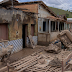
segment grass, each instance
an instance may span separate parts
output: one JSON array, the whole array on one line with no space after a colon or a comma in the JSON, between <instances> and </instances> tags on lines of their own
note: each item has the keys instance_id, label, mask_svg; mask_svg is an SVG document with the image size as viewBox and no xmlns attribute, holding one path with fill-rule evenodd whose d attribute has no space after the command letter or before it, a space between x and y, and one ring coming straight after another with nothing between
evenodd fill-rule
<instances>
[{"instance_id":1,"label":"grass","mask_svg":"<svg viewBox=\"0 0 72 72\"><path fill-rule=\"evenodd\" d=\"M50 7L49 7L54 13L58 15L62 15L65 14L67 18L72 18L72 12L63 10L61 9Z\"/></svg>"}]
</instances>

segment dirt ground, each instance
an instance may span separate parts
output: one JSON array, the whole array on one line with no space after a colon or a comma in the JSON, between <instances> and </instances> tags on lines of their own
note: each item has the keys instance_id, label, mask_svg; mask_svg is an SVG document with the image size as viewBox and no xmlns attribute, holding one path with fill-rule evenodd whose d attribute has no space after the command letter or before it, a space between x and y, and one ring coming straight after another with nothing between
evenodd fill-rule
<instances>
[{"instance_id":1,"label":"dirt ground","mask_svg":"<svg viewBox=\"0 0 72 72\"><path fill-rule=\"evenodd\" d=\"M32 54L33 53L37 51L44 46L35 46L37 47L33 49L31 48L24 48L20 51L11 55L9 59L10 63L12 63L21 59L27 56ZM0 68L1 68L7 65L5 64L7 63L4 63L0 62Z\"/></svg>"},{"instance_id":2,"label":"dirt ground","mask_svg":"<svg viewBox=\"0 0 72 72\"><path fill-rule=\"evenodd\" d=\"M11 55L9 59L10 63L10 64L21 59L30 55L34 53L39 51L39 50L47 48L44 46L35 46L37 47L33 49L31 48L25 48L20 51L16 53ZM60 62L62 59L62 55L63 53L63 58L65 58L72 52L70 51L65 51L61 50L61 52L57 54L51 53L49 53L45 51L41 51L39 54L45 58L45 59L52 60L56 57L59 58ZM6 63L0 63L0 68L4 67L5 65L6 67Z\"/></svg>"}]
</instances>

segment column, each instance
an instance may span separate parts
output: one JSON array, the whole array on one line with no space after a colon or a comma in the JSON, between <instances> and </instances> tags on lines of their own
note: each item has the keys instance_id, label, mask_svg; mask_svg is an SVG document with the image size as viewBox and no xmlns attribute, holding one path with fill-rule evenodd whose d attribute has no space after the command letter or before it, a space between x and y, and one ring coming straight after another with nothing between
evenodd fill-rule
<instances>
[{"instance_id":1,"label":"column","mask_svg":"<svg viewBox=\"0 0 72 72\"><path fill-rule=\"evenodd\" d=\"M51 31L51 21L49 19L49 34Z\"/></svg>"},{"instance_id":2,"label":"column","mask_svg":"<svg viewBox=\"0 0 72 72\"><path fill-rule=\"evenodd\" d=\"M38 19L36 19L35 30L35 36L39 35L38 34Z\"/></svg>"},{"instance_id":3,"label":"column","mask_svg":"<svg viewBox=\"0 0 72 72\"><path fill-rule=\"evenodd\" d=\"M59 24L60 22L58 20L58 33L59 31Z\"/></svg>"},{"instance_id":4,"label":"column","mask_svg":"<svg viewBox=\"0 0 72 72\"><path fill-rule=\"evenodd\" d=\"M55 22L55 32L56 30L56 20Z\"/></svg>"},{"instance_id":5,"label":"column","mask_svg":"<svg viewBox=\"0 0 72 72\"><path fill-rule=\"evenodd\" d=\"M52 23L52 32L53 30L53 21Z\"/></svg>"},{"instance_id":6,"label":"column","mask_svg":"<svg viewBox=\"0 0 72 72\"><path fill-rule=\"evenodd\" d=\"M66 31L67 29L67 22L66 24Z\"/></svg>"},{"instance_id":7,"label":"column","mask_svg":"<svg viewBox=\"0 0 72 72\"><path fill-rule=\"evenodd\" d=\"M48 32L48 18L46 21L46 32Z\"/></svg>"},{"instance_id":8,"label":"column","mask_svg":"<svg viewBox=\"0 0 72 72\"><path fill-rule=\"evenodd\" d=\"M66 26L65 21L64 23L64 31L66 28L65 29Z\"/></svg>"}]
</instances>

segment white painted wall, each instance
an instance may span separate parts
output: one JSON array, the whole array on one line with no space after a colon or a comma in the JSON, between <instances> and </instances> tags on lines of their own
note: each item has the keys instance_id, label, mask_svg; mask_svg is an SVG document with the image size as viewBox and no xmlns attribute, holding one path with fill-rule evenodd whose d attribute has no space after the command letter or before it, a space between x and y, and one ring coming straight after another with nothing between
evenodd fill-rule
<instances>
[{"instance_id":1,"label":"white painted wall","mask_svg":"<svg viewBox=\"0 0 72 72\"><path fill-rule=\"evenodd\" d=\"M68 21L72 22L72 18L67 18L67 22Z\"/></svg>"},{"instance_id":2,"label":"white painted wall","mask_svg":"<svg viewBox=\"0 0 72 72\"><path fill-rule=\"evenodd\" d=\"M49 27L48 20L39 18L38 21L38 32L39 32L43 33L41 32L46 33L44 32L43 31L43 21L46 21L46 32L50 31L49 30ZM41 30L40 32L40 28L41 26Z\"/></svg>"},{"instance_id":3,"label":"white painted wall","mask_svg":"<svg viewBox=\"0 0 72 72\"><path fill-rule=\"evenodd\" d=\"M45 33L43 31L43 21L46 21L46 32L50 31L49 30L49 27L48 20L39 18L38 21L38 32L39 32L43 33L41 32ZM38 14L39 12L38 17L42 17L53 16L45 9L44 9L42 5L38 5ZM40 27L41 27L41 31L40 32Z\"/></svg>"},{"instance_id":4,"label":"white painted wall","mask_svg":"<svg viewBox=\"0 0 72 72\"><path fill-rule=\"evenodd\" d=\"M67 21L72 22L72 18L67 18ZM71 30L72 28L72 23L71 25ZM69 27L68 28L69 30Z\"/></svg>"},{"instance_id":5,"label":"white painted wall","mask_svg":"<svg viewBox=\"0 0 72 72\"><path fill-rule=\"evenodd\" d=\"M39 12L38 17L42 17L53 16L45 9L44 9L42 5L38 5L38 14Z\"/></svg>"}]
</instances>

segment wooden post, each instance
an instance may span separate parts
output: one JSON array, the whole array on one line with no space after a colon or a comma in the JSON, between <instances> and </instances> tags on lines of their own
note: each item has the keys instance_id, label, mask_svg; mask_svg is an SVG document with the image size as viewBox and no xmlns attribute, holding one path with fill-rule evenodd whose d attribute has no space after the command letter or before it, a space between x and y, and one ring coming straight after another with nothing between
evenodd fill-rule
<instances>
[{"instance_id":1,"label":"wooden post","mask_svg":"<svg viewBox=\"0 0 72 72\"><path fill-rule=\"evenodd\" d=\"M55 22L55 32L56 30L56 20Z\"/></svg>"},{"instance_id":2,"label":"wooden post","mask_svg":"<svg viewBox=\"0 0 72 72\"><path fill-rule=\"evenodd\" d=\"M67 22L66 24L66 31L67 29Z\"/></svg>"},{"instance_id":3,"label":"wooden post","mask_svg":"<svg viewBox=\"0 0 72 72\"><path fill-rule=\"evenodd\" d=\"M9 72L9 64L7 62L7 66L8 72Z\"/></svg>"},{"instance_id":4,"label":"wooden post","mask_svg":"<svg viewBox=\"0 0 72 72\"><path fill-rule=\"evenodd\" d=\"M51 21L49 19L49 34L51 31Z\"/></svg>"},{"instance_id":5,"label":"wooden post","mask_svg":"<svg viewBox=\"0 0 72 72\"><path fill-rule=\"evenodd\" d=\"M66 28L65 29L66 26L65 21L64 23L64 31Z\"/></svg>"},{"instance_id":6,"label":"wooden post","mask_svg":"<svg viewBox=\"0 0 72 72\"><path fill-rule=\"evenodd\" d=\"M59 31L59 20L58 22L58 33Z\"/></svg>"},{"instance_id":7,"label":"wooden post","mask_svg":"<svg viewBox=\"0 0 72 72\"><path fill-rule=\"evenodd\" d=\"M52 32L53 30L53 21L52 23Z\"/></svg>"},{"instance_id":8,"label":"wooden post","mask_svg":"<svg viewBox=\"0 0 72 72\"><path fill-rule=\"evenodd\" d=\"M64 71L63 62L63 53L62 56L62 72Z\"/></svg>"}]
</instances>

